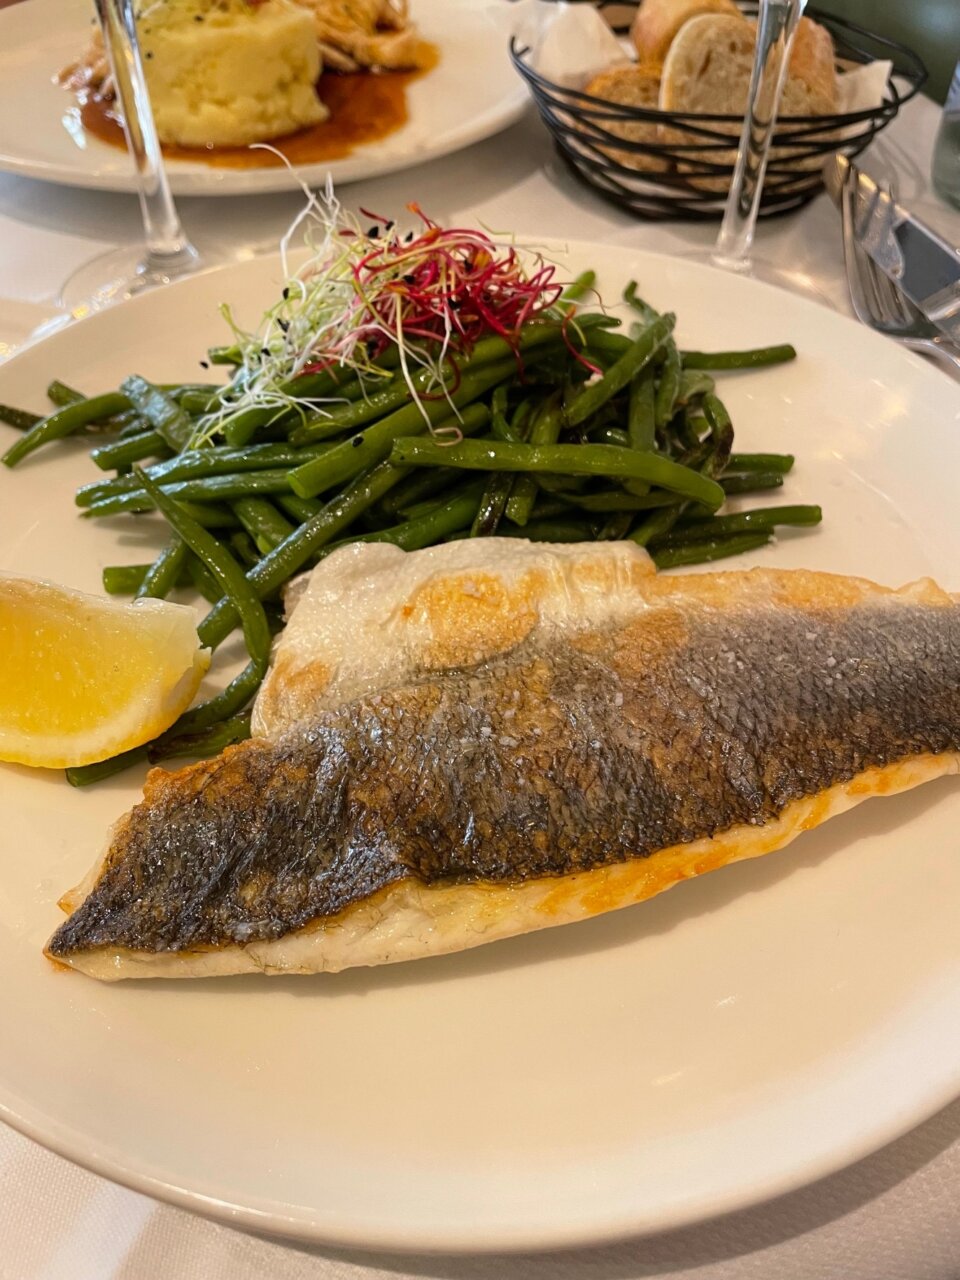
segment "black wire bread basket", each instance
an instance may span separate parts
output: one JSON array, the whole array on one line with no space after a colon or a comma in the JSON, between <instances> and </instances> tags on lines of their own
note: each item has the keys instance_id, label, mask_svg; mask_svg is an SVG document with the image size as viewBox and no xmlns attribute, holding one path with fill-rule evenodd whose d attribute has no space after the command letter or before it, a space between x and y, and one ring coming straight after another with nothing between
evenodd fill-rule
<instances>
[{"instance_id":1,"label":"black wire bread basket","mask_svg":"<svg viewBox=\"0 0 960 1280\"><path fill-rule=\"evenodd\" d=\"M512 62L526 83L561 156L577 175L602 195L640 217L652 219L719 219L734 167L742 118L728 115L683 114L618 104L555 84L538 73L530 63L531 50L513 39L510 48ZM881 58L894 63L881 103L876 108L844 114L788 117L777 122L760 207L761 217L796 211L822 189L821 167L827 156L838 151L850 157L858 155L920 89L928 76L922 60L910 49L843 20L808 8L807 14L829 30L834 43L837 69L841 72ZM626 35L636 6L617 0L597 5L619 35ZM747 17L755 15L756 4L741 5Z\"/></svg>"}]
</instances>

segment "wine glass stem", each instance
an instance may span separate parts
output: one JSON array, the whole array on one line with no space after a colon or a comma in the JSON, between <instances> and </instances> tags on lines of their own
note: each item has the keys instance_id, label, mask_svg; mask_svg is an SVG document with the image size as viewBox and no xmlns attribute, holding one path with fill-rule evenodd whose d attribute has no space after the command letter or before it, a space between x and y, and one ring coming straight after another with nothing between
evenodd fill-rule
<instances>
[{"instance_id":1,"label":"wine glass stem","mask_svg":"<svg viewBox=\"0 0 960 1280\"><path fill-rule=\"evenodd\" d=\"M751 250L770 146L786 72L792 39L807 0L761 0L757 26L756 48L748 100L733 179L727 199L721 228L713 255L718 263L728 268L746 267Z\"/></svg>"},{"instance_id":2,"label":"wine glass stem","mask_svg":"<svg viewBox=\"0 0 960 1280\"><path fill-rule=\"evenodd\" d=\"M146 247L144 266L147 271L174 274L191 268L198 263L198 254L184 233L169 187L146 83L137 35L133 0L96 0L97 11L110 61L129 151L136 168Z\"/></svg>"}]
</instances>

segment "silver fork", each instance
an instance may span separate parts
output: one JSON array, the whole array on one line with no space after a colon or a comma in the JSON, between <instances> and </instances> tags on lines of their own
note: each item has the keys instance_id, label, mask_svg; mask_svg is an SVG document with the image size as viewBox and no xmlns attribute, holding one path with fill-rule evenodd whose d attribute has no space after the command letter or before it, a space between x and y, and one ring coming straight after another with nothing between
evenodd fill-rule
<instances>
[{"instance_id":1,"label":"silver fork","mask_svg":"<svg viewBox=\"0 0 960 1280\"><path fill-rule=\"evenodd\" d=\"M853 181L843 182L839 195L843 233L843 248L847 281L853 309L861 322L915 350L943 361L955 370L960 372L960 354L941 331L915 306L879 268L859 244L855 234L855 206L856 194Z\"/></svg>"}]
</instances>

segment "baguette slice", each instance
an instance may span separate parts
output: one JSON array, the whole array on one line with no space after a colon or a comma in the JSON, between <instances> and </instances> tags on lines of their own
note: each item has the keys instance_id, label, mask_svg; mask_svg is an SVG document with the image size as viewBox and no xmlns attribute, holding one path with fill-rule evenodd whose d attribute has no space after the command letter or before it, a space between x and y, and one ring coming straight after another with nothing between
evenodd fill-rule
<instances>
[{"instance_id":1,"label":"baguette slice","mask_svg":"<svg viewBox=\"0 0 960 1280\"><path fill-rule=\"evenodd\" d=\"M660 68L675 37L683 25L698 15L715 14L737 17L741 15L733 0L643 0L638 9L631 30L631 38L636 49L639 63L652 68Z\"/></svg>"},{"instance_id":2,"label":"baguette slice","mask_svg":"<svg viewBox=\"0 0 960 1280\"><path fill-rule=\"evenodd\" d=\"M747 108L756 37L755 26L739 16L703 15L687 22L673 42L663 68L660 101L662 111L728 115L738 118L728 125L711 120L709 127L739 140L741 120ZM780 107L778 133L784 134L783 121L790 117L834 114L837 110L837 88L832 39L824 28L804 17L798 25ZM820 157L796 158L792 149L774 147L771 152L773 162L790 162L800 174L819 167ZM681 165L690 175L691 184L709 191L724 192L730 183L728 177L710 177L697 172L696 164ZM703 136L683 130L670 130L666 140L675 143L705 143ZM734 166L736 147L704 153L715 163ZM826 131L816 137L817 144L830 139ZM803 146L814 140L803 138Z\"/></svg>"},{"instance_id":3,"label":"baguette slice","mask_svg":"<svg viewBox=\"0 0 960 1280\"><path fill-rule=\"evenodd\" d=\"M666 111L726 114L742 117L746 111L755 47L755 27L743 18L708 14L692 19L683 26L671 46L663 68L660 105ZM833 114L837 110L837 87L832 40L827 30L804 17L798 27L788 69L779 115L784 117Z\"/></svg>"},{"instance_id":4,"label":"baguette slice","mask_svg":"<svg viewBox=\"0 0 960 1280\"><path fill-rule=\"evenodd\" d=\"M594 77L583 92L617 106L655 110L659 109L660 83L658 75L650 69L631 65L607 70ZM590 119L593 125L629 142L637 144L658 144L663 141L658 124L651 121L614 119L591 110ZM618 164L633 170L649 172L662 172L667 165L661 157L637 151L602 147L603 151Z\"/></svg>"}]
</instances>

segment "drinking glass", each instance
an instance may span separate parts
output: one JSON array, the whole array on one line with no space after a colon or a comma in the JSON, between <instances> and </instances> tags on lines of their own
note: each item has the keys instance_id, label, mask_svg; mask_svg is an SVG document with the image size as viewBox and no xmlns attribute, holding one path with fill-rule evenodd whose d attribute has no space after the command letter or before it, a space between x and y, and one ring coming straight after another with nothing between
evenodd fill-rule
<instances>
[{"instance_id":1,"label":"drinking glass","mask_svg":"<svg viewBox=\"0 0 960 1280\"><path fill-rule=\"evenodd\" d=\"M94 0L114 80L128 149L136 169L138 194L144 229L144 245L111 251L88 262L70 277L61 293L61 304L75 314L96 310L193 271L201 265L200 256L183 231L169 187L150 102L137 35L133 0Z\"/></svg>"},{"instance_id":2,"label":"drinking glass","mask_svg":"<svg viewBox=\"0 0 960 1280\"><path fill-rule=\"evenodd\" d=\"M751 252L771 141L775 125L794 34L807 0L760 0L754 63L735 169L726 201L722 224L712 255L715 264L729 270L755 273Z\"/></svg>"}]
</instances>

